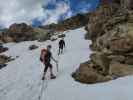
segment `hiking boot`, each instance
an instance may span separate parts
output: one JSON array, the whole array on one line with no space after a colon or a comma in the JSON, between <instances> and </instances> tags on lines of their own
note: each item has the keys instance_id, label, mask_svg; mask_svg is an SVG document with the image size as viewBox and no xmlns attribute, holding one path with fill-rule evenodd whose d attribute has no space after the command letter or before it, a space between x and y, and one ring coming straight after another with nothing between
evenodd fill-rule
<instances>
[{"instance_id":1,"label":"hiking boot","mask_svg":"<svg viewBox=\"0 0 133 100\"><path fill-rule=\"evenodd\" d=\"M56 77L57 76L51 75L51 79L55 79Z\"/></svg>"},{"instance_id":2,"label":"hiking boot","mask_svg":"<svg viewBox=\"0 0 133 100\"><path fill-rule=\"evenodd\" d=\"M42 80L45 80L45 77L43 75Z\"/></svg>"}]
</instances>

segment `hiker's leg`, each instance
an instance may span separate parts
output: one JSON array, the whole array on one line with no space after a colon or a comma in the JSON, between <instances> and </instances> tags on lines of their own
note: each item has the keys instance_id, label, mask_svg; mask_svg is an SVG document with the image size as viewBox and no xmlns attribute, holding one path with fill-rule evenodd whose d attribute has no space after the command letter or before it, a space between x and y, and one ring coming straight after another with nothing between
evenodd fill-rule
<instances>
[{"instance_id":1,"label":"hiker's leg","mask_svg":"<svg viewBox=\"0 0 133 100\"><path fill-rule=\"evenodd\" d=\"M63 52L63 47L61 47L61 55Z\"/></svg>"},{"instance_id":2,"label":"hiker's leg","mask_svg":"<svg viewBox=\"0 0 133 100\"><path fill-rule=\"evenodd\" d=\"M53 68L52 64L49 64L50 71L50 75L53 76L54 75L53 72Z\"/></svg>"},{"instance_id":3,"label":"hiker's leg","mask_svg":"<svg viewBox=\"0 0 133 100\"><path fill-rule=\"evenodd\" d=\"M51 79L55 79L56 77L53 73L53 68L52 64L49 65L51 74Z\"/></svg>"},{"instance_id":4,"label":"hiker's leg","mask_svg":"<svg viewBox=\"0 0 133 100\"><path fill-rule=\"evenodd\" d=\"M43 78L42 78L44 81L45 77L46 74L48 69L48 64L45 64L44 73L43 74Z\"/></svg>"}]
</instances>

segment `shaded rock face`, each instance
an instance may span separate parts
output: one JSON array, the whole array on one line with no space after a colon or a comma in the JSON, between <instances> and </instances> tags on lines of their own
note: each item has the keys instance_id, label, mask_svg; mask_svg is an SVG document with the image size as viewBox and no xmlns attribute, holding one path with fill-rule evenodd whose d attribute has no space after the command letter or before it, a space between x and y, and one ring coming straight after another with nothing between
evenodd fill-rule
<instances>
[{"instance_id":1,"label":"shaded rock face","mask_svg":"<svg viewBox=\"0 0 133 100\"><path fill-rule=\"evenodd\" d=\"M86 38L92 40L91 50L95 51L90 57L90 61L87 62L80 65L80 66L72 75L75 80L83 83L87 83L91 84L108 81L110 80L117 79L117 78L129 75L133 75L133 12L131 8L133 8L131 6L132 0L113 0L111 5L103 5L97 8L97 10L90 15L89 20L90 18L89 23L86 27L85 29L87 30Z\"/></svg>"}]
</instances>

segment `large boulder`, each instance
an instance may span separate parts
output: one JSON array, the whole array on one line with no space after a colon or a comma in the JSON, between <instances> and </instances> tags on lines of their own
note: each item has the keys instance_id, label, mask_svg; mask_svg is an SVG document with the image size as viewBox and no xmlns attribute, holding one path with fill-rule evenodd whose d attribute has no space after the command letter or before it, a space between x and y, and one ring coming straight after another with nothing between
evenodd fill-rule
<instances>
[{"instance_id":1,"label":"large boulder","mask_svg":"<svg viewBox=\"0 0 133 100\"><path fill-rule=\"evenodd\" d=\"M81 64L79 68L80 69L75 70L77 71L73 73L72 76L75 80L81 82L81 83L85 83L92 84L105 81L105 80L104 76L103 76L99 74L93 69L93 65L92 65L87 62L82 64Z\"/></svg>"},{"instance_id":2,"label":"large boulder","mask_svg":"<svg viewBox=\"0 0 133 100\"><path fill-rule=\"evenodd\" d=\"M38 48L38 46L36 45L30 45L29 48L29 50L34 50Z\"/></svg>"},{"instance_id":3,"label":"large boulder","mask_svg":"<svg viewBox=\"0 0 133 100\"><path fill-rule=\"evenodd\" d=\"M116 79L120 77L123 77L129 75L133 75L133 65L124 64L114 61L111 62L109 66L109 72L107 75L103 75L102 72L101 74L102 70L99 70L99 66L96 65L92 62L89 61L81 64L80 63L80 67L73 73L72 72L72 77L77 81L82 83L91 84L97 84L95 83L105 82Z\"/></svg>"},{"instance_id":4,"label":"large boulder","mask_svg":"<svg viewBox=\"0 0 133 100\"><path fill-rule=\"evenodd\" d=\"M81 64L79 68L72 74L72 76L75 80L80 82L83 83L92 84L104 82L108 81L113 79L114 78L110 75L106 75L106 76L101 74L98 68L98 66L94 65L92 62L88 61L86 62Z\"/></svg>"}]
</instances>

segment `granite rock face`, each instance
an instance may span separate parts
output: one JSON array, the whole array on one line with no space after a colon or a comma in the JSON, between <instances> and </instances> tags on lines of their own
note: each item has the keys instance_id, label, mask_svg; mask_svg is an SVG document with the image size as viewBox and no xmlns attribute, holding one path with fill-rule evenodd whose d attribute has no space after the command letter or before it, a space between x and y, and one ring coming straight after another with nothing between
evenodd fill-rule
<instances>
[{"instance_id":1,"label":"granite rock face","mask_svg":"<svg viewBox=\"0 0 133 100\"><path fill-rule=\"evenodd\" d=\"M132 0L113 0L111 4L105 4L98 7L96 11L91 14L89 18L89 23L86 27L85 29L87 30L86 39L88 39L92 40L92 42L91 49L95 52L90 56L90 60L83 64L81 64L79 68L72 75L75 80L80 82L87 83L94 83L103 82L119 78L125 76L129 75L133 75L133 19Z\"/></svg>"}]
</instances>

